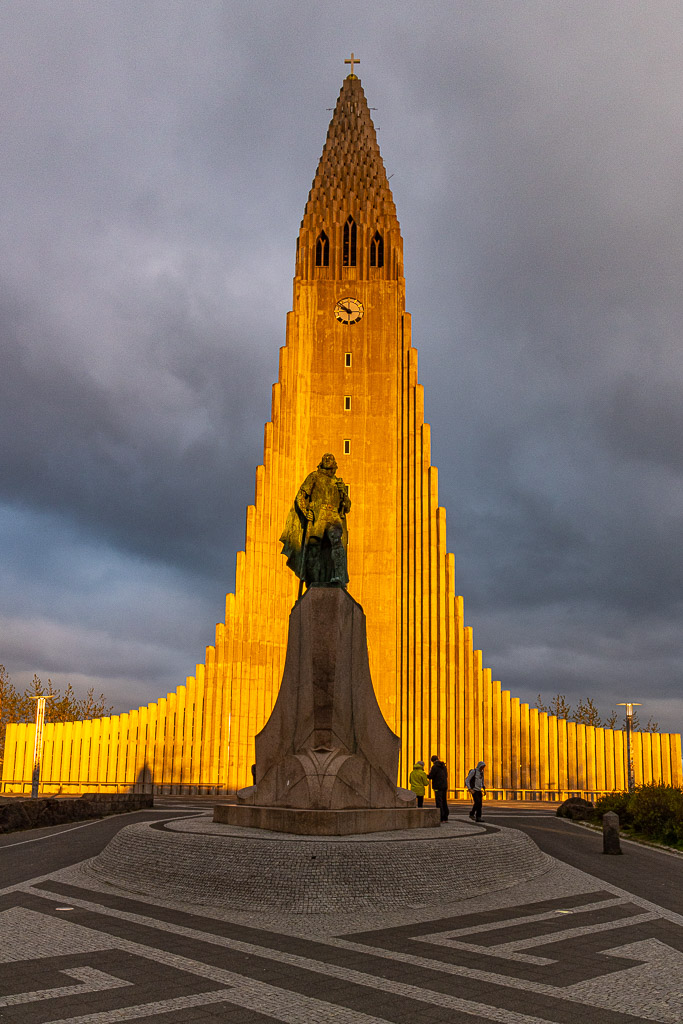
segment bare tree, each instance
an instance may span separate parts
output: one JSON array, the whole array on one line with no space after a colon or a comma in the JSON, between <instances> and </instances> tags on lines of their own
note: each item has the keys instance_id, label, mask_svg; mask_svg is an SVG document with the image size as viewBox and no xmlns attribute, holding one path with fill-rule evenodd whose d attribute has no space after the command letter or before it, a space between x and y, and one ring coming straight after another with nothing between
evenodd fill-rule
<instances>
[{"instance_id":1,"label":"bare tree","mask_svg":"<svg viewBox=\"0 0 683 1024\"><path fill-rule=\"evenodd\" d=\"M24 693L19 692L12 682L4 666L0 665L0 761L4 753L6 725L11 722L24 723L35 721L35 702L31 697L42 694L48 694L53 698L46 703L45 722L77 721L102 717L112 714L113 706L107 705L104 693L95 698L94 688L90 688L84 697L78 697L70 682L62 694L60 689L54 687L50 679L44 685L36 674Z\"/></svg>"},{"instance_id":2,"label":"bare tree","mask_svg":"<svg viewBox=\"0 0 683 1024\"><path fill-rule=\"evenodd\" d=\"M602 723L600 713L593 699L587 696L586 698L579 700L573 715L573 720L580 724L599 727Z\"/></svg>"},{"instance_id":3,"label":"bare tree","mask_svg":"<svg viewBox=\"0 0 683 1024\"><path fill-rule=\"evenodd\" d=\"M571 706L567 701L565 695L557 694L546 704L542 696L539 692L534 706L541 712L563 719L571 719L579 724L610 729L626 729L626 718L619 726L620 715L612 709L603 719L594 698L586 697L579 700L573 712ZM634 709L632 724L633 731L654 732L660 732L659 723L650 718L645 726L641 726L636 709Z\"/></svg>"}]
</instances>

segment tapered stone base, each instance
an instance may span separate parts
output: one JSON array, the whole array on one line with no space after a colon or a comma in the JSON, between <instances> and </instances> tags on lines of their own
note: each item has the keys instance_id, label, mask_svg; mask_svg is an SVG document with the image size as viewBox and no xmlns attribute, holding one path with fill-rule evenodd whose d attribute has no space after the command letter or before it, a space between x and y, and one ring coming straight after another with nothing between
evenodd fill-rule
<instances>
[{"instance_id":1,"label":"tapered stone base","mask_svg":"<svg viewBox=\"0 0 683 1024\"><path fill-rule=\"evenodd\" d=\"M300 835L341 836L420 828L438 828L440 824L440 811L436 808L368 808L337 810L325 809L319 810L253 805L220 804L215 806L213 820L219 823Z\"/></svg>"}]
</instances>

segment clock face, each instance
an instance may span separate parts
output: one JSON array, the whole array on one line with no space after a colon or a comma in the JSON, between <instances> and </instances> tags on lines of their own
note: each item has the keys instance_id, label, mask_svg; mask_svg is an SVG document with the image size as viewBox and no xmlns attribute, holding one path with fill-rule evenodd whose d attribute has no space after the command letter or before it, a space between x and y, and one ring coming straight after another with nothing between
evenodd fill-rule
<instances>
[{"instance_id":1,"label":"clock face","mask_svg":"<svg viewBox=\"0 0 683 1024\"><path fill-rule=\"evenodd\" d=\"M360 321L364 314L364 306L357 298L347 297L339 300L336 304L334 310L334 315L339 322L346 325L354 324Z\"/></svg>"}]
</instances>

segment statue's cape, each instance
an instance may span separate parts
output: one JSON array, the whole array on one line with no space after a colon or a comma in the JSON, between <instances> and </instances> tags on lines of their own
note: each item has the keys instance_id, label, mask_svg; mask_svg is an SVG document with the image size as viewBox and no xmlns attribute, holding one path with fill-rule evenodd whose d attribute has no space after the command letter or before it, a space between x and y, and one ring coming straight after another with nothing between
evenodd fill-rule
<instances>
[{"instance_id":1,"label":"statue's cape","mask_svg":"<svg viewBox=\"0 0 683 1024\"><path fill-rule=\"evenodd\" d=\"M280 541L283 545L282 552L286 557L288 566L298 578L302 578L302 550L304 539L304 523L307 523L297 506L293 504L288 515L284 529L280 537Z\"/></svg>"}]
</instances>

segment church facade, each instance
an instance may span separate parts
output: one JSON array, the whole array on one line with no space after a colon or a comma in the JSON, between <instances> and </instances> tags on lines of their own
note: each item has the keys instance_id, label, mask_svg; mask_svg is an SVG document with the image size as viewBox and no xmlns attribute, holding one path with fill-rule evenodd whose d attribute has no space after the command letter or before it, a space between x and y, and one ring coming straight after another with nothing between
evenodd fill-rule
<instances>
[{"instance_id":1,"label":"church facade","mask_svg":"<svg viewBox=\"0 0 683 1024\"><path fill-rule=\"evenodd\" d=\"M425 423L410 316L406 311L401 230L361 81L351 73L344 81L305 209L297 243L292 312L288 313L277 383L273 387L271 420L265 426L263 464L256 469L255 503L247 508L245 547L237 556L235 591L227 596L225 618L195 675L159 701L124 714L91 721L45 725L41 776L43 792L139 790L172 793L224 793L251 783L255 733L263 726L277 697L284 661L289 613L296 599L298 581L287 568L277 543L297 488L326 451L334 454L351 499L348 557L349 591L366 612L371 673L382 715L403 744L398 784L405 785L414 761L437 754L448 763L451 791L463 794L466 771L479 760L486 761L489 796L530 795L554 799L569 793L593 794L626 788L625 733L557 719L525 704L494 680L464 621L463 600L455 595L455 558L446 549L446 511L439 506L437 469L430 462L430 426ZM631 750L635 780L681 784L681 743L679 735L634 733ZM2 782L5 792L30 789L35 726L9 725Z\"/></svg>"}]
</instances>

